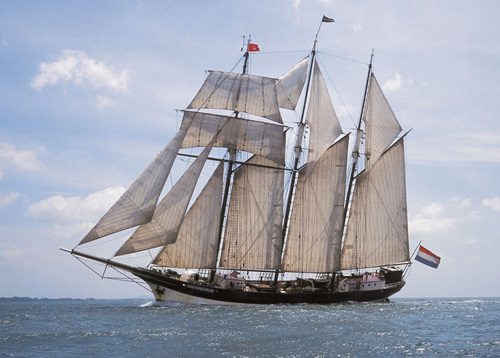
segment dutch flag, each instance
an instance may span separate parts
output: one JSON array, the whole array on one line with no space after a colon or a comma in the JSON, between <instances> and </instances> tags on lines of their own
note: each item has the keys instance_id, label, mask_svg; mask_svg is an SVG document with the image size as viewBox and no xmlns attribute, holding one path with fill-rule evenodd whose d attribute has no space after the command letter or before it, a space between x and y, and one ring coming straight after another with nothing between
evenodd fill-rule
<instances>
[{"instance_id":1,"label":"dutch flag","mask_svg":"<svg viewBox=\"0 0 500 358\"><path fill-rule=\"evenodd\" d=\"M420 245L419 250L415 258L415 260L420 262L431 267L436 268L439 266L441 258L433 253L431 251Z\"/></svg>"}]
</instances>

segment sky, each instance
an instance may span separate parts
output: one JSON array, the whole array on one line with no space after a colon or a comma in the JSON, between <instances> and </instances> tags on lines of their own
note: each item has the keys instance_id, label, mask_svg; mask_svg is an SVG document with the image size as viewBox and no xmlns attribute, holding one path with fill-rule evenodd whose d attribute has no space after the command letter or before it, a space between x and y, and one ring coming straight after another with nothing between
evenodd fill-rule
<instances>
[{"instance_id":1,"label":"sky","mask_svg":"<svg viewBox=\"0 0 500 358\"><path fill-rule=\"evenodd\" d=\"M251 35L262 51L252 57L251 73L277 77L308 54L323 14L335 19L335 23L323 24L318 42L319 58L336 109L345 131L351 130L358 117L370 52L375 49L374 71L404 130L412 129L406 145L409 231L411 251L419 242L443 258L437 271L417 262L411 267L406 286L398 297L500 296L497 256L500 251L500 123L498 116L500 46L499 1L343 1L313 0L253 1L0 1L0 297L20 296L41 297L135 297L149 294L136 284L101 279L58 247L73 248L103 214L175 134L181 119L177 111L187 106L206 77L206 70L230 70L241 56L242 35Z\"/></svg>"}]
</instances>

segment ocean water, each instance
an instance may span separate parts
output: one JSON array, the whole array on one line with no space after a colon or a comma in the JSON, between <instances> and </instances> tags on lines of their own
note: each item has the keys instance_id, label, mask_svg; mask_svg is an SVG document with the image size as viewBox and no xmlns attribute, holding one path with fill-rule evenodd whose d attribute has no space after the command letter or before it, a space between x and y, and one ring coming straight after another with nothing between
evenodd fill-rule
<instances>
[{"instance_id":1,"label":"ocean water","mask_svg":"<svg viewBox=\"0 0 500 358\"><path fill-rule=\"evenodd\" d=\"M330 305L212 306L191 306L187 305L159 307L146 300L0 299L0 356L70 357L74 356L121 357L344 357L432 356L449 357L455 356L500 357L500 298L462 299L394 299L389 303L351 303Z\"/></svg>"}]
</instances>

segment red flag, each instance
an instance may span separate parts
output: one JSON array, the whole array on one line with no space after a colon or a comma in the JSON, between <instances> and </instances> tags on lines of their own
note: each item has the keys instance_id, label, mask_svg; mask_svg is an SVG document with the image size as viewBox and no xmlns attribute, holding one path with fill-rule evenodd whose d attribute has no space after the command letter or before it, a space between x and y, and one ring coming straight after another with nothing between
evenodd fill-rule
<instances>
[{"instance_id":1,"label":"red flag","mask_svg":"<svg viewBox=\"0 0 500 358\"><path fill-rule=\"evenodd\" d=\"M256 52L260 51L259 45L254 43L248 43L247 47L247 51L250 52Z\"/></svg>"}]
</instances>

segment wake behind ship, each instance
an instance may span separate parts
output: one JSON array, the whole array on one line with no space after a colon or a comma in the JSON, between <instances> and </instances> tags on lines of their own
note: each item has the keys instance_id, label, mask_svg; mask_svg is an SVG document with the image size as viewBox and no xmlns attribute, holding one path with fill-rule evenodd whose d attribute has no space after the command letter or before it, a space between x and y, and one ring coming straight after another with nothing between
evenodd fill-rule
<instances>
[{"instance_id":1,"label":"wake behind ship","mask_svg":"<svg viewBox=\"0 0 500 358\"><path fill-rule=\"evenodd\" d=\"M404 286L403 269L410 263L408 235L404 151L405 136L374 75L370 60L358 125L351 135L344 133L338 119L317 59L317 35L311 53L281 77L273 78L248 74L248 64L252 53L260 49L248 39L241 72L209 71L206 80L185 110L179 132L73 250L66 250L78 257L92 260L131 273L148 284L157 301L224 304L231 303L323 303L382 300L399 291ZM144 267L137 267L84 252L86 244L130 228L137 228L116 252L114 257L160 248L153 260ZM175 161L179 158L193 162L160 201L160 196ZM296 118L295 126L283 125L283 111L292 112ZM208 171L210 175L208 181L201 179ZM322 22L331 22L325 16Z\"/></svg>"}]
</instances>

